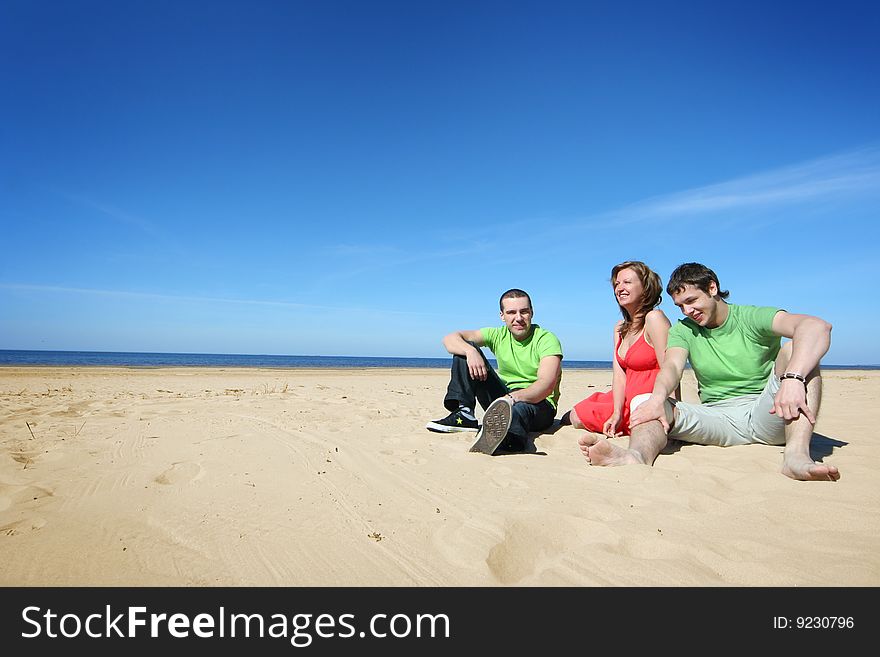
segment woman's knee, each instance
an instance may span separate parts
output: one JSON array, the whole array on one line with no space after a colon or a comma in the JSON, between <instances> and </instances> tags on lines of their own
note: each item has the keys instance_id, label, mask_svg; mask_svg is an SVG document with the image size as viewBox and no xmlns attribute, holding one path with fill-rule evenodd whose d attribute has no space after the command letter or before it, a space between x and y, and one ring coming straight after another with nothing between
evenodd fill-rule
<instances>
[{"instance_id":1,"label":"woman's knee","mask_svg":"<svg viewBox=\"0 0 880 657\"><path fill-rule=\"evenodd\" d=\"M571 422L572 427L576 429L585 429L584 425L582 421L577 414L576 409L573 407L569 412L569 418Z\"/></svg>"}]
</instances>

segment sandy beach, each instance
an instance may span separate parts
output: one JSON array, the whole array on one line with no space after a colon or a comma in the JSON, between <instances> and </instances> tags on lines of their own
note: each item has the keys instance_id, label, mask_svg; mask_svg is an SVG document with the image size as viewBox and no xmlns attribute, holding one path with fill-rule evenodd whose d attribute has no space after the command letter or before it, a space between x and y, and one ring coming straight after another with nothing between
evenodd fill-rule
<instances>
[{"instance_id":1,"label":"sandy beach","mask_svg":"<svg viewBox=\"0 0 880 657\"><path fill-rule=\"evenodd\" d=\"M449 373L443 369L347 370L54 368L0 367L0 586L880 586L880 410L880 371L826 371L823 403L813 454L841 468L839 483L799 483L780 475L781 448L762 446L719 448L688 445L666 449L653 467L600 468L588 466L575 443L579 432L568 426L536 437L532 453L491 457L467 452L474 435L426 432L424 422L444 415L441 402ZM560 408L564 409L593 391L610 388L611 371L565 370ZM683 386L685 399L696 399L690 371Z\"/></svg>"}]
</instances>

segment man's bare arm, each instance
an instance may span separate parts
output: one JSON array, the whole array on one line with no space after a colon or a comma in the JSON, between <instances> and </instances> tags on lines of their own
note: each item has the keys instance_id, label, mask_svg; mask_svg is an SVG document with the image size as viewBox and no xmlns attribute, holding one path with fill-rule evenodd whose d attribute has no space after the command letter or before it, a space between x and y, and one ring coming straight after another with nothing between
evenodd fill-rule
<instances>
[{"instance_id":1,"label":"man's bare arm","mask_svg":"<svg viewBox=\"0 0 880 657\"><path fill-rule=\"evenodd\" d=\"M477 380L485 381L488 375L488 370L484 359L479 347L485 344L480 330L461 330L446 335L443 339L443 345L450 354L466 357L471 378ZM475 343L476 347L468 342Z\"/></svg>"},{"instance_id":2,"label":"man's bare arm","mask_svg":"<svg viewBox=\"0 0 880 657\"><path fill-rule=\"evenodd\" d=\"M514 401L523 401L536 404L550 396L554 389L558 381L561 371L561 356L545 356L540 361L537 373L537 377L536 381L527 387L522 389L514 390L510 395Z\"/></svg>"},{"instance_id":3,"label":"man's bare arm","mask_svg":"<svg viewBox=\"0 0 880 657\"><path fill-rule=\"evenodd\" d=\"M799 374L807 378L811 372L817 368L821 359L827 352L830 346L832 325L816 316L788 313L780 310L774 317L771 329L778 335L792 339L792 354L786 368L787 372ZM814 411L808 407L806 399L806 386L798 379L783 379L774 400L774 407L771 412L786 420L795 420L802 412L813 425L817 421Z\"/></svg>"},{"instance_id":4,"label":"man's bare arm","mask_svg":"<svg viewBox=\"0 0 880 657\"><path fill-rule=\"evenodd\" d=\"M664 427L668 431L670 427L666 418L665 407L666 400L679 386L687 359L688 350L678 347L673 347L666 350L663 365L658 375L650 398L634 410L629 421L631 427L653 420L659 420Z\"/></svg>"},{"instance_id":5,"label":"man's bare arm","mask_svg":"<svg viewBox=\"0 0 880 657\"><path fill-rule=\"evenodd\" d=\"M662 311L658 310L653 310L647 314L645 321L645 334L649 345L654 348L656 357L661 370L665 361L668 336L671 325L670 321ZM669 395L679 400L681 399L680 382L679 376L679 382Z\"/></svg>"},{"instance_id":6,"label":"man's bare arm","mask_svg":"<svg viewBox=\"0 0 880 657\"><path fill-rule=\"evenodd\" d=\"M792 355L788 364L788 371L800 373L805 376L815 369L830 347L832 326L826 321L814 316L788 313L784 311L778 311L774 317L771 329L778 335L792 339Z\"/></svg>"}]
</instances>

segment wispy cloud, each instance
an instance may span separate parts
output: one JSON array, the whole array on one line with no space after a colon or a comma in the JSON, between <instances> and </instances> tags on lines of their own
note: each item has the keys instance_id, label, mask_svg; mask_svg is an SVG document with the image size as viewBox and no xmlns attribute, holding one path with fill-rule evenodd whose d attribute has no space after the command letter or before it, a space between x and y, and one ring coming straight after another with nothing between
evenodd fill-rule
<instances>
[{"instance_id":1,"label":"wispy cloud","mask_svg":"<svg viewBox=\"0 0 880 657\"><path fill-rule=\"evenodd\" d=\"M164 302L176 302L260 306L298 310L320 310L338 312L376 312L405 315L429 315L430 313L384 309L325 305L307 304L287 301L182 295L142 292L61 286L41 285L22 283L0 282L0 289L23 292L73 294L101 296L124 299L145 300Z\"/></svg>"},{"instance_id":2,"label":"wispy cloud","mask_svg":"<svg viewBox=\"0 0 880 657\"><path fill-rule=\"evenodd\" d=\"M63 192L59 195L76 204L96 211L120 224L135 228L154 237L162 237L163 233L155 223L122 210L107 204L95 201L91 199L78 195L74 195Z\"/></svg>"},{"instance_id":3,"label":"wispy cloud","mask_svg":"<svg viewBox=\"0 0 880 657\"><path fill-rule=\"evenodd\" d=\"M120 225L135 229L162 244L163 248L171 248L179 255L185 255L183 247L166 231L158 223L103 202L82 195L53 190L59 195L75 205L94 211L104 217L110 219Z\"/></svg>"},{"instance_id":4,"label":"wispy cloud","mask_svg":"<svg viewBox=\"0 0 880 657\"><path fill-rule=\"evenodd\" d=\"M880 196L880 147L868 146L856 150L815 159L714 184L648 198L616 209L567 219L537 217L487 226L474 232L481 235L496 233L500 228L517 229L541 223L550 223L559 231L638 224L646 224L673 219L689 219L735 212L758 214L763 211L808 203L832 205L839 205L872 196Z\"/></svg>"},{"instance_id":5,"label":"wispy cloud","mask_svg":"<svg viewBox=\"0 0 880 657\"><path fill-rule=\"evenodd\" d=\"M389 258L398 263L406 263L422 261L426 259L440 259L471 255L484 249L487 244L480 242L470 242L462 240L453 248L429 250L415 247L407 248L382 244L375 245L363 244L340 244L328 245L322 248L322 252L328 256L339 257L362 258L369 261L383 262Z\"/></svg>"},{"instance_id":6,"label":"wispy cloud","mask_svg":"<svg viewBox=\"0 0 880 657\"><path fill-rule=\"evenodd\" d=\"M465 259L472 259L477 256L485 258L488 246L486 242L473 239L459 242L459 246L447 249L425 250L413 247L408 249L383 245L378 246L341 244L325 246L323 252L329 258L333 258L333 265L327 274L311 279L316 287L341 280L364 277L372 273L402 267L421 265L429 262L444 261L459 261Z\"/></svg>"},{"instance_id":7,"label":"wispy cloud","mask_svg":"<svg viewBox=\"0 0 880 657\"><path fill-rule=\"evenodd\" d=\"M843 154L813 160L787 167L681 192L649 199L620 209L609 214L621 220L635 221L708 214L737 210L771 209L778 206L820 201L845 200L858 196L880 193L880 148L868 148Z\"/></svg>"},{"instance_id":8,"label":"wispy cloud","mask_svg":"<svg viewBox=\"0 0 880 657\"><path fill-rule=\"evenodd\" d=\"M388 255L399 255L404 253L402 249L385 244L362 244L340 243L338 244L331 244L321 247L321 251L323 255L331 257L353 258L366 257L373 257L377 255L387 256Z\"/></svg>"}]
</instances>

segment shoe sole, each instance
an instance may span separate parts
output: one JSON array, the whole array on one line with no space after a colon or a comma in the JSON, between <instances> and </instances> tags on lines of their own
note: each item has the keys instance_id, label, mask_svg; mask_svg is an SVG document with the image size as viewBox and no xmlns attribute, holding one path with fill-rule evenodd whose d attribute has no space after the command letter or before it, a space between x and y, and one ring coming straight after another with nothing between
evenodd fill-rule
<instances>
[{"instance_id":1,"label":"shoe sole","mask_svg":"<svg viewBox=\"0 0 880 657\"><path fill-rule=\"evenodd\" d=\"M477 440L468 451L492 455L503 441L509 429L511 422L512 405L507 398L503 397L493 401L487 409L482 422L482 427L477 436Z\"/></svg>"},{"instance_id":2,"label":"shoe sole","mask_svg":"<svg viewBox=\"0 0 880 657\"><path fill-rule=\"evenodd\" d=\"M444 433L467 432L478 432L479 428L467 427L456 427L440 424L433 422L428 422L425 428L430 431Z\"/></svg>"}]
</instances>

